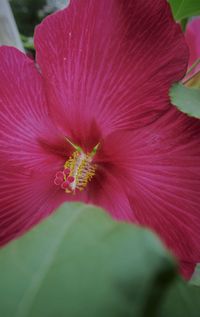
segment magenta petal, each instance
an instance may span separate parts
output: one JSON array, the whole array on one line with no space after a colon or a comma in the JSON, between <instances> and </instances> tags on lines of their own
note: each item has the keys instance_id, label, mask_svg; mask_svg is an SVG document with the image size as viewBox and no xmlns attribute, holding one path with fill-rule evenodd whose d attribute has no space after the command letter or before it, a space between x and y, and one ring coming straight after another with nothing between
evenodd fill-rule
<instances>
[{"instance_id":1,"label":"magenta petal","mask_svg":"<svg viewBox=\"0 0 200 317\"><path fill-rule=\"evenodd\" d=\"M37 54L37 61L40 66L48 92L48 98L54 118L65 130L76 131L81 135L86 133L86 127L94 121L101 127L103 136L117 129L129 129L144 126L153 121L168 108L168 89L172 83L182 78L186 69L188 54L187 48L179 26L173 20L169 6L165 0L102 0L98 1L90 0L72 0L68 8L48 17L37 27L35 35L35 43Z\"/></svg>"},{"instance_id":2,"label":"magenta petal","mask_svg":"<svg viewBox=\"0 0 200 317\"><path fill-rule=\"evenodd\" d=\"M56 172L63 168L64 156L68 150L66 146L66 141L59 134L53 125L48 115L48 110L43 90L41 77L34 64L31 60L14 48L2 47L0 51L0 137L0 173L1 177L0 186L0 246L24 232L34 224L52 211L64 199L53 182Z\"/></svg>"},{"instance_id":3,"label":"magenta petal","mask_svg":"<svg viewBox=\"0 0 200 317\"><path fill-rule=\"evenodd\" d=\"M153 124L136 132L128 132L114 133L107 138L102 146L102 155L100 152L97 158L97 162L106 167L118 178L128 198L135 217L140 224L147 226L155 230L171 250L176 254L180 261L184 264L181 268L184 275L188 278L192 271L196 263L200 262L200 207L200 121L195 119L190 118L180 113L176 109L172 109Z\"/></svg>"},{"instance_id":4,"label":"magenta petal","mask_svg":"<svg viewBox=\"0 0 200 317\"><path fill-rule=\"evenodd\" d=\"M10 171L9 165L6 170L1 171L0 196L0 204L1 208L0 213L0 246L4 245L11 240L21 235L48 215L61 203L66 199L64 192L54 185L52 176L50 172L48 173L40 174L33 171L15 170Z\"/></svg>"},{"instance_id":5,"label":"magenta petal","mask_svg":"<svg viewBox=\"0 0 200 317\"><path fill-rule=\"evenodd\" d=\"M52 164L57 166L59 162L63 162L64 155L70 151L64 136L61 136L49 118L48 109L43 89L42 78L35 66L34 62L16 49L7 47L0 47L0 59L1 63L0 72L0 131L1 135L0 144L0 152L1 168L16 166L31 168L36 167L41 170Z\"/></svg>"},{"instance_id":6,"label":"magenta petal","mask_svg":"<svg viewBox=\"0 0 200 317\"><path fill-rule=\"evenodd\" d=\"M88 187L88 195L89 199L88 202L96 205L103 208L109 212L114 219L125 221L129 221L137 223L137 221L135 217L127 196L124 190L123 186L118 179L117 180L118 175L113 176L108 169L102 169L95 174L95 178Z\"/></svg>"}]
</instances>

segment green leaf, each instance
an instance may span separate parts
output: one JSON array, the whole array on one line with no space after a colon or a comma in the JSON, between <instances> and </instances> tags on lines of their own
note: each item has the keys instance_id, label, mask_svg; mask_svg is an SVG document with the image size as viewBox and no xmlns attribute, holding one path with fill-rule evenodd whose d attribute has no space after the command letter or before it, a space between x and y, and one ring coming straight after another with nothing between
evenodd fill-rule
<instances>
[{"instance_id":1,"label":"green leaf","mask_svg":"<svg viewBox=\"0 0 200 317\"><path fill-rule=\"evenodd\" d=\"M184 18L195 16L200 14L200 1L198 0L169 0L175 20L180 21Z\"/></svg>"},{"instance_id":2,"label":"green leaf","mask_svg":"<svg viewBox=\"0 0 200 317\"><path fill-rule=\"evenodd\" d=\"M192 277L190 281L190 284L196 286L200 287L200 263L196 265L195 272L194 272Z\"/></svg>"},{"instance_id":3,"label":"green leaf","mask_svg":"<svg viewBox=\"0 0 200 317\"><path fill-rule=\"evenodd\" d=\"M164 299L161 303L160 311L159 313L159 317L167 317L171 316L176 317L199 317L200 307L200 288L192 286L184 282L179 278L177 277L173 284L171 284Z\"/></svg>"},{"instance_id":4,"label":"green leaf","mask_svg":"<svg viewBox=\"0 0 200 317\"><path fill-rule=\"evenodd\" d=\"M14 242L0 251L0 316L7 317L22 317L29 316L33 317L68 316L72 317L83 316L92 317L113 316L146 316L147 311L151 317L158 301L162 296L169 282L174 277L174 265L172 260L152 233L127 224L114 222L110 217L95 207L78 204L66 204L55 214L46 221L22 238Z\"/></svg>"},{"instance_id":5,"label":"green leaf","mask_svg":"<svg viewBox=\"0 0 200 317\"><path fill-rule=\"evenodd\" d=\"M56 213L23 237L15 241L0 251L0 316L5 317L127 317L162 317L177 316L172 306L172 294L179 302L179 310L182 314L181 317L196 317L191 308L183 310L185 297L181 295L183 287L189 292L189 288L182 281L178 281L179 290L173 294L174 289L173 285L176 266L171 257L164 249L158 239L150 231L128 224L115 222L106 214L99 209L92 206L75 203L63 205ZM198 308L198 301L191 299L191 306Z\"/></svg>"},{"instance_id":6,"label":"green leaf","mask_svg":"<svg viewBox=\"0 0 200 317\"><path fill-rule=\"evenodd\" d=\"M171 103L176 106L181 111L191 116L198 118L200 118L200 89L186 87L179 83L174 85L173 85L171 89L170 90Z\"/></svg>"}]
</instances>

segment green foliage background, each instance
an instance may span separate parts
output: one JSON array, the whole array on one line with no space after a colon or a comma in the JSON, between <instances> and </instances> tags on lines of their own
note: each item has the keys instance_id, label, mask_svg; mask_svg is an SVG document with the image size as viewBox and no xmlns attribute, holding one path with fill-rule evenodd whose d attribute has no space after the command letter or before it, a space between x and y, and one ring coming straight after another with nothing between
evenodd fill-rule
<instances>
[{"instance_id":1,"label":"green foliage background","mask_svg":"<svg viewBox=\"0 0 200 317\"><path fill-rule=\"evenodd\" d=\"M156 236L151 232L133 225L113 221L107 214L95 207L78 203L69 203L62 206L56 213L23 237L13 242L8 246L0 251L0 316L7 317L103 317L167 317L171 316L178 317L199 317L200 305L200 288L188 285L178 277L176 262L164 248Z\"/></svg>"},{"instance_id":2,"label":"green foliage background","mask_svg":"<svg viewBox=\"0 0 200 317\"><path fill-rule=\"evenodd\" d=\"M11 0L10 4L12 8L16 22L18 26L19 30L20 33L26 36L33 36L34 29L35 25L39 24L41 21L43 17L39 15L39 11L42 10L46 3L46 0Z\"/></svg>"}]
</instances>

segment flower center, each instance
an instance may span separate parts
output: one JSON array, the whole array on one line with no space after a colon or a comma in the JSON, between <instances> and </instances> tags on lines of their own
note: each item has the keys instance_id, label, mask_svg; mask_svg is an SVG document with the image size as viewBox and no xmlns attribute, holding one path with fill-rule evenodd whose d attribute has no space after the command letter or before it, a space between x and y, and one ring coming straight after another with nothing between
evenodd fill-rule
<instances>
[{"instance_id":1,"label":"flower center","mask_svg":"<svg viewBox=\"0 0 200 317\"><path fill-rule=\"evenodd\" d=\"M72 146L77 150L73 152L71 157L65 162L63 170L56 173L54 181L54 184L59 186L64 189L66 193L75 193L76 190L82 191L87 185L91 180L95 174L97 166L96 164L92 163L95 154L99 145L95 146L91 153L84 153L82 149L71 142L67 139Z\"/></svg>"}]
</instances>

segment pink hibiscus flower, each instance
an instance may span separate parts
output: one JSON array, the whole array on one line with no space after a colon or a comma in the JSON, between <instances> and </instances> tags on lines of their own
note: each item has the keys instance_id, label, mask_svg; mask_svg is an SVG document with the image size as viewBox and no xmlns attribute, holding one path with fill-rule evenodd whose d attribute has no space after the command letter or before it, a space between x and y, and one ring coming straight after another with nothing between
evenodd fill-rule
<instances>
[{"instance_id":1,"label":"pink hibiscus flower","mask_svg":"<svg viewBox=\"0 0 200 317\"><path fill-rule=\"evenodd\" d=\"M173 20L169 6L165 0L72 0L69 8L49 16L36 28L35 41L39 71L32 61L14 48L2 47L0 51L0 83L1 135L0 160L1 166L0 201L0 245L4 244L20 235L48 215L60 204L65 201L81 201L103 207L116 219L128 221L152 228L180 260L182 272L186 278L190 276L196 262L200 261L200 223L199 219L200 191L200 122L181 113L170 104L168 92L171 85L182 78L187 68L188 50L179 26Z\"/></svg>"},{"instance_id":2,"label":"pink hibiscus flower","mask_svg":"<svg viewBox=\"0 0 200 317\"><path fill-rule=\"evenodd\" d=\"M187 45L188 43L190 55L189 59L188 68L190 68L199 58L200 60L200 17L196 18L195 18L188 23L187 26L185 34ZM200 71L200 62L193 70L189 75L189 77Z\"/></svg>"}]
</instances>

